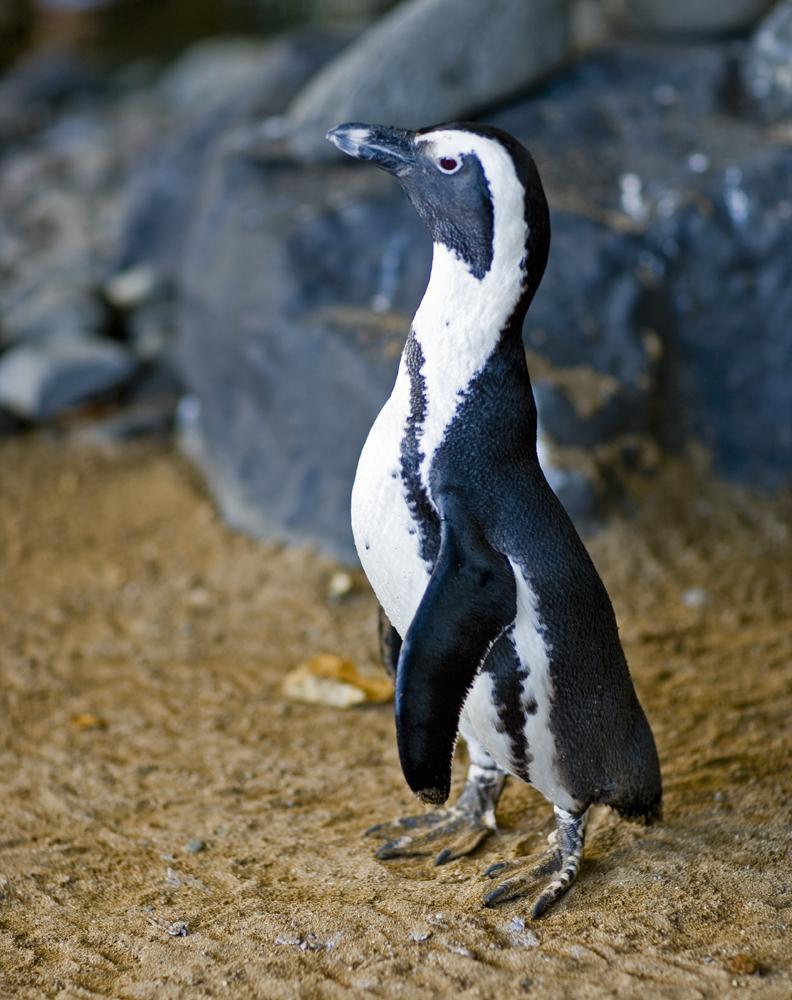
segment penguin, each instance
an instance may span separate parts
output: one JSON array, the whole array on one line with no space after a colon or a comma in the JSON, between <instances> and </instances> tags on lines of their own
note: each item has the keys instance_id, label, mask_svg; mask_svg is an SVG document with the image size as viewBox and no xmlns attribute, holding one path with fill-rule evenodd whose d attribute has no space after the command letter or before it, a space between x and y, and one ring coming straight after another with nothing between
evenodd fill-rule
<instances>
[{"instance_id":1,"label":"penguin","mask_svg":"<svg viewBox=\"0 0 792 1000\"><path fill-rule=\"evenodd\" d=\"M522 896L537 880L551 877L535 898L531 914L539 918L574 883L582 860L588 809L605 803L627 819L651 823L661 815L661 776L654 739L631 680L610 598L568 514L548 484L537 457L537 415L522 339L522 323L545 270L550 244L549 210L539 174L530 153L506 131L477 123L442 124L416 131L350 122L332 129L327 136L342 152L393 174L430 231L434 247L429 282L406 339L394 387L365 440L354 481L351 509L355 548L381 608L381 643L387 665L395 675L395 717L399 758L406 782L421 801L440 808L449 798L452 760L459 736L468 744L469 768L462 794L452 806L372 827L369 833L387 841L376 853L382 859L435 852L439 865L472 851L496 829L495 811L507 775L529 783L553 805L556 829L546 858L491 865L484 874L492 878L515 871L483 897L489 907Z\"/></svg>"}]
</instances>

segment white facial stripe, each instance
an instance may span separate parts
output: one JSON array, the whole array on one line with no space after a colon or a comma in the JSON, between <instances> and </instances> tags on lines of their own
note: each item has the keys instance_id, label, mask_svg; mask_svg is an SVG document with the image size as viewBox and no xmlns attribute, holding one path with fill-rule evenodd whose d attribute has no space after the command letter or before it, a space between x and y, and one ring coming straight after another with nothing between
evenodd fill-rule
<instances>
[{"instance_id":1,"label":"white facial stripe","mask_svg":"<svg viewBox=\"0 0 792 1000\"><path fill-rule=\"evenodd\" d=\"M494 349L499 335L522 293L523 272L520 267L527 236L524 214L524 192L508 152L495 140L459 130L441 130L420 136L416 142L428 145L431 156L460 158L463 154L475 155L480 162L489 185L494 214L493 257L489 271L480 280L471 274L464 261L442 244L435 243L431 276L427 290L413 322L413 329L422 349L425 361L422 372L426 381L427 409L421 441L424 458L421 467L422 478L426 484L431 461L460 402L460 396Z\"/></svg>"},{"instance_id":2,"label":"white facial stripe","mask_svg":"<svg viewBox=\"0 0 792 1000\"><path fill-rule=\"evenodd\" d=\"M465 155L475 155L479 160L490 188L495 217L494 258L500 257L500 264L519 261L522 256L525 243L524 204L524 188L517 177L511 157L504 147L496 140L459 130L442 130L419 136L415 145L426 145L429 155L438 160L446 157L460 160Z\"/></svg>"}]
</instances>

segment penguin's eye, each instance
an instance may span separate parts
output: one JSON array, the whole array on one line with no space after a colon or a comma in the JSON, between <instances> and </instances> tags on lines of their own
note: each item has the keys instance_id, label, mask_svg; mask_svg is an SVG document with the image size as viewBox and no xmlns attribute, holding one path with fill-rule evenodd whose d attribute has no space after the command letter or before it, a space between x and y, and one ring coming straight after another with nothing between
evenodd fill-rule
<instances>
[{"instance_id":1,"label":"penguin's eye","mask_svg":"<svg viewBox=\"0 0 792 1000\"><path fill-rule=\"evenodd\" d=\"M442 172L449 174L455 173L459 169L461 164L456 158L450 157L441 157L438 161L438 165Z\"/></svg>"}]
</instances>

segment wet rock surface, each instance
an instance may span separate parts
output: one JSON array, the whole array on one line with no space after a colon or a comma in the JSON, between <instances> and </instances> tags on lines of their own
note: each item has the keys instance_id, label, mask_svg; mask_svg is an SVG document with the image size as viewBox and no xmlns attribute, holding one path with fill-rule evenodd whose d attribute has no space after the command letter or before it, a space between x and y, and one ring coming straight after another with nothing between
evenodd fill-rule
<instances>
[{"instance_id":1,"label":"wet rock surface","mask_svg":"<svg viewBox=\"0 0 792 1000\"><path fill-rule=\"evenodd\" d=\"M792 462L788 392L792 361L787 319L792 305L783 274L790 271L788 173L792 149L757 123L730 113L723 103L722 86L731 54L730 46L665 47L626 46L590 57L533 97L488 117L530 145L544 176L553 211L553 240L547 273L526 321L525 334L543 427L544 453L554 485L582 524L604 510L619 466L652 464L656 445L676 449L698 440L710 450L719 471L757 486L775 487L788 478ZM216 157L201 202L183 272L179 366L201 405L192 410L191 436L227 513L242 526L311 539L341 555L351 552L346 505L361 441L392 384L400 345L428 274L429 244L406 199L389 178L347 166L296 168L226 151Z\"/></svg>"}]
</instances>

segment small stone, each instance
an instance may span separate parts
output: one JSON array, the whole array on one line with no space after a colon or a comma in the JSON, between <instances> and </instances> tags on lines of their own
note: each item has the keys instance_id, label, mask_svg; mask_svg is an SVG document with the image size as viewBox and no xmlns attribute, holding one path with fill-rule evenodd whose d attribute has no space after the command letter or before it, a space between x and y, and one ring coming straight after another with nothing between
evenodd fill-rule
<instances>
[{"instance_id":1,"label":"small stone","mask_svg":"<svg viewBox=\"0 0 792 1000\"><path fill-rule=\"evenodd\" d=\"M703 173L709 168L710 164L709 157L705 154L700 152L693 152L688 157L688 166L691 171L695 173Z\"/></svg>"},{"instance_id":2,"label":"small stone","mask_svg":"<svg viewBox=\"0 0 792 1000\"><path fill-rule=\"evenodd\" d=\"M302 943L300 938L296 936L278 935L274 942L276 946L284 946L299 947Z\"/></svg>"},{"instance_id":3,"label":"small stone","mask_svg":"<svg viewBox=\"0 0 792 1000\"><path fill-rule=\"evenodd\" d=\"M182 920L172 922L167 929L168 934L173 937L183 937L188 935L188 925L186 921Z\"/></svg>"},{"instance_id":4,"label":"small stone","mask_svg":"<svg viewBox=\"0 0 792 1000\"><path fill-rule=\"evenodd\" d=\"M210 592L204 587L199 586L191 589L187 594L185 600L187 607L196 610L203 610L211 606L212 600Z\"/></svg>"},{"instance_id":5,"label":"small stone","mask_svg":"<svg viewBox=\"0 0 792 1000\"><path fill-rule=\"evenodd\" d=\"M339 601L350 595L355 590L355 581L352 575L347 572L339 571L332 574L328 584L327 593L328 599L332 601Z\"/></svg>"},{"instance_id":6,"label":"small stone","mask_svg":"<svg viewBox=\"0 0 792 1000\"><path fill-rule=\"evenodd\" d=\"M724 966L727 971L735 975L761 975L764 970L762 964L750 955L743 953L739 953L724 960Z\"/></svg>"},{"instance_id":7,"label":"small stone","mask_svg":"<svg viewBox=\"0 0 792 1000\"><path fill-rule=\"evenodd\" d=\"M410 937L411 940L416 943L422 943L428 940L432 937L432 930L425 930L423 931L415 931L411 932Z\"/></svg>"},{"instance_id":8,"label":"small stone","mask_svg":"<svg viewBox=\"0 0 792 1000\"><path fill-rule=\"evenodd\" d=\"M128 381L138 367L135 359L119 345L94 338L84 338L27 343L11 349L0 358L0 406L23 418L36 421L46 420L84 401L107 393Z\"/></svg>"},{"instance_id":9,"label":"small stone","mask_svg":"<svg viewBox=\"0 0 792 1000\"><path fill-rule=\"evenodd\" d=\"M684 591L682 595L682 601L685 606L691 608L699 608L709 603L711 596L708 591L700 587L693 587Z\"/></svg>"},{"instance_id":10,"label":"small stone","mask_svg":"<svg viewBox=\"0 0 792 1000\"><path fill-rule=\"evenodd\" d=\"M206 849L206 843L203 839L195 837L189 840L185 848L187 852L194 854L200 853Z\"/></svg>"},{"instance_id":11,"label":"small stone","mask_svg":"<svg viewBox=\"0 0 792 1000\"><path fill-rule=\"evenodd\" d=\"M79 730L100 730L108 728L105 720L94 714L87 711L82 713L78 713L72 716L71 721L72 726Z\"/></svg>"},{"instance_id":12,"label":"small stone","mask_svg":"<svg viewBox=\"0 0 792 1000\"><path fill-rule=\"evenodd\" d=\"M373 703L385 703L393 698L393 685L390 679L382 673L364 673L352 662L334 654L318 654L288 674L283 680L282 689L285 696L292 700L341 708L346 708L366 702Z\"/></svg>"},{"instance_id":13,"label":"small stone","mask_svg":"<svg viewBox=\"0 0 792 1000\"><path fill-rule=\"evenodd\" d=\"M165 880L170 886L179 887L182 885L182 880L176 871L169 866L166 870Z\"/></svg>"},{"instance_id":14,"label":"small stone","mask_svg":"<svg viewBox=\"0 0 792 1000\"><path fill-rule=\"evenodd\" d=\"M138 265L117 273L109 278L105 283L103 291L106 298L110 304L121 310L130 310L150 300L157 291L159 279L155 270L147 265Z\"/></svg>"},{"instance_id":15,"label":"small stone","mask_svg":"<svg viewBox=\"0 0 792 1000\"><path fill-rule=\"evenodd\" d=\"M541 942L535 932L526 926L525 920L518 916L514 916L503 928L512 946L517 947L538 947Z\"/></svg>"}]
</instances>

